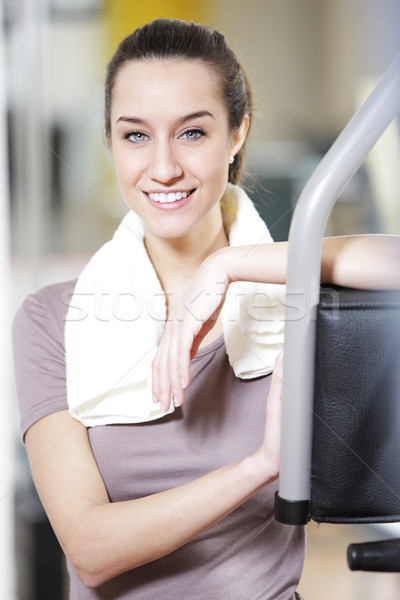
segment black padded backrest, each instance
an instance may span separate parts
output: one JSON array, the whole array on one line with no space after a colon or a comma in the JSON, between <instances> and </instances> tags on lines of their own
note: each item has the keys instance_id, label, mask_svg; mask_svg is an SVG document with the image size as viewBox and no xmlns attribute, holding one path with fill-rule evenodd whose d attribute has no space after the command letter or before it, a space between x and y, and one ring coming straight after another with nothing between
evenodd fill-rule
<instances>
[{"instance_id":1,"label":"black padded backrest","mask_svg":"<svg viewBox=\"0 0 400 600\"><path fill-rule=\"evenodd\" d=\"M322 285L317 317L312 469L310 517L317 522L351 523L400 521L400 291L366 291Z\"/></svg>"}]
</instances>

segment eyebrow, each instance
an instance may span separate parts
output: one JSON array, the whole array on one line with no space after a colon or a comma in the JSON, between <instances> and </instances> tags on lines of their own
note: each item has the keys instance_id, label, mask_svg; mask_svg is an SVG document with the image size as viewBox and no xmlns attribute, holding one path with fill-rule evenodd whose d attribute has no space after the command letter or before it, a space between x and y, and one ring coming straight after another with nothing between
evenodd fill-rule
<instances>
[{"instance_id":1,"label":"eyebrow","mask_svg":"<svg viewBox=\"0 0 400 600\"><path fill-rule=\"evenodd\" d=\"M206 110L198 111L181 117L177 120L178 124L182 124L193 119L199 118L203 117L208 116L215 119L215 116L210 112ZM129 116L131 117L126 116L122 116L117 119L116 123L117 122L125 122L135 124L144 125L148 126L148 122L145 120L137 117Z\"/></svg>"}]
</instances>

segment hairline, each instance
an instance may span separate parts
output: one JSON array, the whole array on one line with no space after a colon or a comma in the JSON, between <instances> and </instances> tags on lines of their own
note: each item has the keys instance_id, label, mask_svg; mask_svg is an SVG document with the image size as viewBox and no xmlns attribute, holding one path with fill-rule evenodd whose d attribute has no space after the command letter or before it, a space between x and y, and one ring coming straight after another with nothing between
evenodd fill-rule
<instances>
[{"instance_id":1,"label":"hairline","mask_svg":"<svg viewBox=\"0 0 400 600\"><path fill-rule=\"evenodd\" d=\"M166 56L155 54L141 57L129 58L121 62L115 72L111 90L109 113L110 130L105 132L107 140L110 141L112 124L111 121L111 109L113 102L114 90L117 78L126 65L139 62L148 62L155 61L167 63L176 62L195 62L203 64L208 67L212 71L216 86L216 90L218 97L222 104L227 115L229 131L231 132L235 129L230 124L229 111L224 99L223 88L223 75L217 65L209 60L199 57L193 57L179 54Z\"/></svg>"}]
</instances>

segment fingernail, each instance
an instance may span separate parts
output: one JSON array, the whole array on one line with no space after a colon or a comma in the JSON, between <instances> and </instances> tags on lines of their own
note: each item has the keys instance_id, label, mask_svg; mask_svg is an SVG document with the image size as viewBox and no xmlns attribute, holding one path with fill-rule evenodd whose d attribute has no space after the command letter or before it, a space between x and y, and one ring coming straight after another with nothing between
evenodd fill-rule
<instances>
[{"instance_id":1,"label":"fingernail","mask_svg":"<svg viewBox=\"0 0 400 600\"><path fill-rule=\"evenodd\" d=\"M176 407L180 406L180 404L178 400L174 395L173 397L173 402L175 407Z\"/></svg>"},{"instance_id":2,"label":"fingernail","mask_svg":"<svg viewBox=\"0 0 400 600\"><path fill-rule=\"evenodd\" d=\"M153 403L157 403L158 401L155 395L153 393L152 396Z\"/></svg>"},{"instance_id":3,"label":"fingernail","mask_svg":"<svg viewBox=\"0 0 400 600\"><path fill-rule=\"evenodd\" d=\"M181 388L184 389L186 388L186 383L184 379L182 377L180 381L181 385Z\"/></svg>"}]
</instances>

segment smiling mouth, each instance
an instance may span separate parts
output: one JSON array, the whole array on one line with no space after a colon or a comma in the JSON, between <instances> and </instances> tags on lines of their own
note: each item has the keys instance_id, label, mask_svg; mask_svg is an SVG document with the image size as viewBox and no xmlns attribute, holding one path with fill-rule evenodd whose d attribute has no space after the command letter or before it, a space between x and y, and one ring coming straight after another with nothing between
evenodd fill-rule
<instances>
[{"instance_id":1,"label":"smiling mouth","mask_svg":"<svg viewBox=\"0 0 400 600\"><path fill-rule=\"evenodd\" d=\"M189 191L184 191L164 193L165 192L151 192L147 194L151 200L161 203L173 203L180 200L185 199L191 195L195 191L193 190Z\"/></svg>"}]
</instances>

